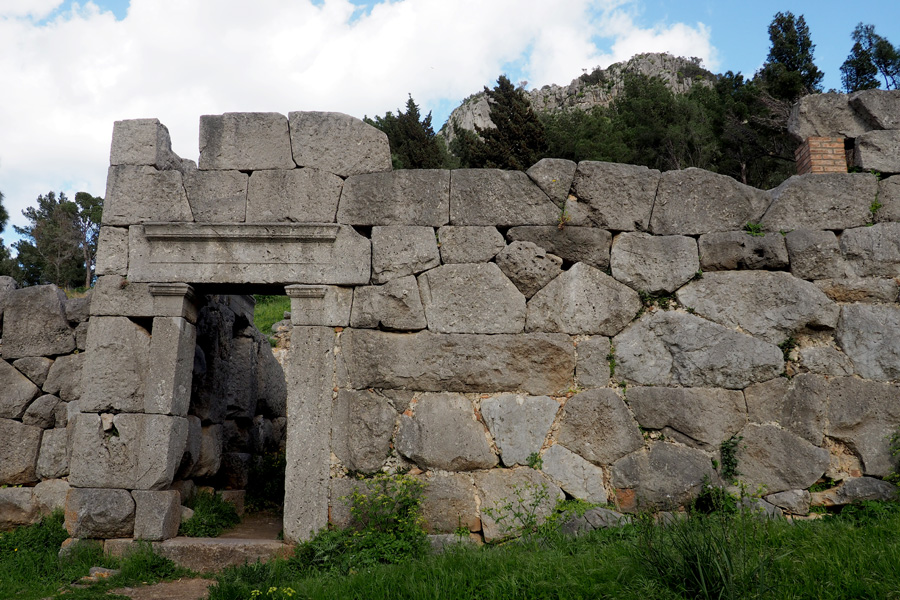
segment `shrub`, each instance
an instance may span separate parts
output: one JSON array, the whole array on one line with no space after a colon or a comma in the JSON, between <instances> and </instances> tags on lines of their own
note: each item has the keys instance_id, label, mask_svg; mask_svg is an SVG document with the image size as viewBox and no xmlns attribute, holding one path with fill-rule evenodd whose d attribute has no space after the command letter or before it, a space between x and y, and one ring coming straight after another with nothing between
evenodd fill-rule
<instances>
[{"instance_id":1,"label":"shrub","mask_svg":"<svg viewBox=\"0 0 900 600\"><path fill-rule=\"evenodd\" d=\"M195 512L190 519L182 523L179 534L191 537L218 537L224 530L240 523L240 519L233 505L225 501L218 495L205 491L199 491L185 504Z\"/></svg>"}]
</instances>

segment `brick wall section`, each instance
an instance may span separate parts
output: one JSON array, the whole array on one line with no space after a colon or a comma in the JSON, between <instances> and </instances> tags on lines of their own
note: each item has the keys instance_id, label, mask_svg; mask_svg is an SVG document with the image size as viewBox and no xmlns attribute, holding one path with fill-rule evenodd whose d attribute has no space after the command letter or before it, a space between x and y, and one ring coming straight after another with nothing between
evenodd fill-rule
<instances>
[{"instance_id":1,"label":"brick wall section","mask_svg":"<svg viewBox=\"0 0 900 600\"><path fill-rule=\"evenodd\" d=\"M845 148L845 139L841 137L810 137L794 152L797 165L797 173L801 175L811 173L847 173L847 160Z\"/></svg>"}]
</instances>

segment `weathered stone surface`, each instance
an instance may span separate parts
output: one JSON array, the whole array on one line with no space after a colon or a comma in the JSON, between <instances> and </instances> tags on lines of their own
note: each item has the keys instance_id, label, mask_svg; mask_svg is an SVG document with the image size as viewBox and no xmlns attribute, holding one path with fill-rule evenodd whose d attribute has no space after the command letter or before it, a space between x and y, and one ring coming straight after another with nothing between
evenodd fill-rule
<instances>
[{"instance_id":1,"label":"weathered stone surface","mask_svg":"<svg viewBox=\"0 0 900 600\"><path fill-rule=\"evenodd\" d=\"M409 225L438 227L449 223L450 170L439 169L415 169L362 174L349 177L343 184L337 216L338 223L367 226L378 225Z\"/></svg>"},{"instance_id":2,"label":"weathered stone surface","mask_svg":"<svg viewBox=\"0 0 900 600\"><path fill-rule=\"evenodd\" d=\"M158 541L172 538L176 536L180 525L181 511L180 493L174 490L162 491L144 491L134 490L132 494L135 506L133 538L151 541Z\"/></svg>"},{"instance_id":3,"label":"weathered stone surface","mask_svg":"<svg viewBox=\"0 0 900 600\"><path fill-rule=\"evenodd\" d=\"M801 348L797 352L799 365L802 370L810 373L835 376L850 376L854 374L854 367L848 356L836 349L825 346Z\"/></svg>"},{"instance_id":4,"label":"weathered stone surface","mask_svg":"<svg viewBox=\"0 0 900 600\"><path fill-rule=\"evenodd\" d=\"M631 518L616 511L600 507L596 507L586 511L582 517L576 517L563 524L561 528L562 532L568 535L577 535L598 529L603 529L622 526L631 522Z\"/></svg>"},{"instance_id":5,"label":"weathered stone surface","mask_svg":"<svg viewBox=\"0 0 900 600\"><path fill-rule=\"evenodd\" d=\"M685 236L653 236L640 232L620 234L614 239L610 257L610 264L613 277L632 288L650 293L671 293L695 276L700 267L696 240Z\"/></svg>"},{"instance_id":6,"label":"weathered stone surface","mask_svg":"<svg viewBox=\"0 0 900 600\"><path fill-rule=\"evenodd\" d=\"M530 298L539 290L561 273L562 261L560 257L548 253L542 248L531 242L514 241L496 256L495 262L500 269L516 286L526 298Z\"/></svg>"},{"instance_id":7,"label":"weathered stone surface","mask_svg":"<svg viewBox=\"0 0 900 600\"><path fill-rule=\"evenodd\" d=\"M328 172L312 168L256 171L250 177L247 198L247 223L298 222L334 222L343 183L340 177Z\"/></svg>"},{"instance_id":8,"label":"weathered stone surface","mask_svg":"<svg viewBox=\"0 0 900 600\"><path fill-rule=\"evenodd\" d=\"M0 488L0 532L4 532L23 526L34 524L39 520L41 515L33 498L32 488Z\"/></svg>"},{"instance_id":9,"label":"weathered stone surface","mask_svg":"<svg viewBox=\"0 0 900 600\"><path fill-rule=\"evenodd\" d=\"M223 445L223 427L220 423L202 427L200 438L199 453L197 461L193 466L190 472L190 476L199 478L212 476L218 472L221 464Z\"/></svg>"},{"instance_id":10,"label":"weathered stone surface","mask_svg":"<svg viewBox=\"0 0 900 600\"><path fill-rule=\"evenodd\" d=\"M900 277L900 223L879 223L869 227L862 227L845 231L841 237L840 247L844 257L858 275L863 276Z\"/></svg>"},{"instance_id":11,"label":"weathered stone surface","mask_svg":"<svg viewBox=\"0 0 900 600\"><path fill-rule=\"evenodd\" d=\"M96 257L95 272L97 276L114 275L126 276L128 265L128 229L123 227L102 226L100 230Z\"/></svg>"},{"instance_id":12,"label":"weathered stone surface","mask_svg":"<svg viewBox=\"0 0 900 600\"><path fill-rule=\"evenodd\" d=\"M511 241L522 241L531 242L570 263L582 262L603 271L609 267L611 235L608 231L592 227L566 226L562 228L555 226L521 226L512 228L506 234Z\"/></svg>"},{"instance_id":13,"label":"weathered stone surface","mask_svg":"<svg viewBox=\"0 0 900 600\"><path fill-rule=\"evenodd\" d=\"M256 341L252 338L238 337L233 340L232 347L232 354L229 361L231 370L226 387L227 391L224 399L226 404L226 418L235 419L252 419L256 414L258 399L256 363L257 357Z\"/></svg>"},{"instance_id":14,"label":"weathered stone surface","mask_svg":"<svg viewBox=\"0 0 900 600\"><path fill-rule=\"evenodd\" d=\"M784 272L754 271L712 272L676 292L680 304L693 308L699 315L731 328L736 328L775 344L780 343L796 332L804 328L833 329L837 324L840 308L814 285Z\"/></svg>"},{"instance_id":15,"label":"weathered stone surface","mask_svg":"<svg viewBox=\"0 0 900 600\"><path fill-rule=\"evenodd\" d=\"M518 333L524 331L526 312L525 297L494 263L476 264L454 264L440 266L421 275L418 279L419 291L430 331L442 333Z\"/></svg>"},{"instance_id":16,"label":"weathered stone surface","mask_svg":"<svg viewBox=\"0 0 900 600\"><path fill-rule=\"evenodd\" d=\"M759 222L766 231L789 231L799 229L828 230L839 230L863 226L873 218L869 209L876 196L878 183L876 176L866 173L831 173L827 174L810 174L793 176L768 193L772 203Z\"/></svg>"},{"instance_id":17,"label":"weathered stone surface","mask_svg":"<svg viewBox=\"0 0 900 600\"><path fill-rule=\"evenodd\" d=\"M714 481L716 477L709 458L706 454L698 450L663 442L653 442L649 450L641 449L616 461L611 467L611 484L619 490L633 490L633 495L627 494L637 503L627 506L622 506L622 510L633 511L637 509L658 508L671 508L687 504L699 494L705 481Z\"/></svg>"},{"instance_id":18,"label":"weathered stone surface","mask_svg":"<svg viewBox=\"0 0 900 600\"><path fill-rule=\"evenodd\" d=\"M475 419L474 407L468 399L458 394L425 394L416 405L414 417L402 416L396 442L396 450L424 469L436 468L444 470L457 471L491 468L498 464L498 457L492 453L486 437L483 425Z\"/></svg>"},{"instance_id":19,"label":"weathered stone surface","mask_svg":"<svg viewBox=\"0 0 900 600\"><path fill-rule=\"evenodd\" d=\"M805 515L809 513L810 501L810 493L806 490L789 490L765 496L765 500L774 505L791 514L800 515Z\"/></svg>"},{"instance_id":20,"label":"weathered stone surface","mask_svg":"<svg viewBox=\"0 0 900 600\"><path fill-rule=\"evenodd\" d=\"M900 425L900 405L897 401L900 385L866 381L853 378L834 378L829 384L828 422L826 434L847 444L860 459L866 476L886 477L894 467L889 450L889 440Z\"/></svg>"},{"instance_id":21,"label":"weathered stone surface","mask_svg":"<svg viewBox=\"0 0 900 600\"><path fill-rule=\"evenodd\" d=\"M65 515L65 527L72 538L125 538L133 535L135 521L135 503L130 493L123 489L71 488L67 497Z\"/></svg>"},{"instance_id":22,"label":"weathered stone surface","mask_svg":"<svg viewBox=\"0 0 900 600\"><path fill-rule=\"evenodd\" d=\"M200 135L199 139L200 155L198 166L200 170L239 170L292 169L295 165L291 155L291 139L288 129L288 122L284 115L276 113L225 113L220 115L201 115L200 120Z\"/></svg>"},{"instance_id":23,"label":"weathered stone surface","mask_svg":"<svg viewBox=\"0 0 900 600\"><path fill-rule=\"evenodd\" d=\"M180 416L186 416L189 408L196 340L196 327L184 319L179 317L156 317L153 321L153 332L149 354L149 372L147 376L144 403L144 412Z\"/></svg>"},{"instance_id":24,"label":"weathered stone surface","mask_svg":"<svg viewBox=\"0 0 900 600\"><path fill-rule=\"evenodd\" d=\"M223 452L220 469L216 476L217 486L229 489L245 489L249 483L249 475L252 462L252 454L243 452Z\"/></svg>"},{"instance_id":25,"label":"weathered stone surface","mask_svg":"<svg viewBox=\"0 0 900 600\"><path fill-rule=\"evenodd\" d=\"M377 284L384 283L397 278L412 274L416 274L440 265L440 257L434 231L431 227L395 226L377 226L372 228L372 281Z\"/></svg>"},{"instance_id":26,"label":"weathered stone surface","mask_svg":"<svg viewBox=\"0 0 900 600\"><path fill-rule=\"evenodd\" d=\"M334 478L329 481L328 494L329 498L328 513L328 524L335 528L345 528L353 524L353 518L350 510L353 492L367 493L366 480L350 478Z\"/></svg>"},{"instance_id":27,"label":"weathered stone surface","mask_svg":"<svg viewBox=\"0 0 900 600\"><path fill-rule=\"evenodd\" d=\"M573 184L579 207L585 205L587 218L597 227L619 231L642 231L647 230L660 178L660 172L642 166L590 161L582 161L578 165Z\"/></svg>"},{"instance_id":28,"label":"weathered stone surface","mask_svg":"<svg viewBox=\"0 0 900 600\"><path fill-rule=\"evenodd\" d=\"M481 404L481 413L488 428L493 436L504 465L508 467L528 464L529 456L540 451L559 409L559 404L547 396L532 396L505 394L500 396L484 399Z\"/></svg>"},{"instance_id":29,"label":"weathered stone surface","mask_svg":"<svg viewBox=\"0 0 900 600\"><path fill-rule=\"evenodd\" d=\"M123 120L114 122L110 156L110 165L150 165L160 170L181 168L182 160L172 151L169 130L157 118Z\"/></svg>"},{"instance_id":30,"label":"weathered stone surface","mask_svg":"<svg viewBox=\"0 0 900 600\"><path fill-rule=\"evenodd\" d=\"M847 272L847 266L841 254L840 245L834 232L825 230L821 231L806 229L797 229L786 234L785 239L790 260L790 269L792 274L803 279L820 279L836 277Z\"/></svg>"},{"instance_id":31,"label":"weathered stone surface","mask_svg":"<svg viewBox=\"0 0 900 600\"><path fill-rule=\"evenodd\" d=\"M878 222L893 222L900 221L900 175L896 175L879 180L878 195L878 201L882 206L875 212L875 220Z\"/></svg>"},{"instance_id":32,"label":"weathered stone surface","mask_svg":"<svg viewBox=\"0 0 900 600\"><path fill-rule=\"evenodd\" d=\"M39 387L45 383L48 374L54 360L44 357L24 357L16 360L12 363L16 370L23 374L32 382ZM8 386L3 385L4 389Z\"/></svg>"},{"instance_id":33,"label":"weathered stone surface","mask_svg":"<svg viewBox=\"0 0 900 600\"><path fill-rule=\"evenodd\" d=\"M69 481L73 486L139 489L161 489L170 485L183 454L188 434L188 424L185 418L161 415L122 414L102 416L90 413L81 413L76 420L73 434Z\"/></svg>"},{"instance_id":34,"label":"weathered stone surface","mask_svg":"<svg viewBox=\"0 0 900 600\"><path fill-rule=\"evenodd\" d=\"M40 448L36 468L36 474L38 479L53 479L67 476L69 469L69 430L64 428L49 429L45 430L41 438Z\"/></svg>"},{"instance_id":35,"label":"weathered stone surface","mask_svg":"<svg viewBox=\"0 0 900 600\"><path fill-rule=\"evenodd\" d=\"M37 398L30 404L22 417L22 422L27 425L33 425L43 429L52 428L55 422L55 409L59 402L59 398L53 395L45 394Z\"/></svg>"},{"instance_id":36,"label":"weathered stone surface","mask_svg":"<svg viewBox=\"0 0 900 600\"><path fill-rule=\"evenodd\" d=\"M608 499L607 491L604 486L603 470L559 444L554 444L544 452L540 469L567 493L576 498L590 502L601 504L605 504Z\"/></svg>"},{"instance_id":37,"label":"weathered stone surface","mask_svg":"<svg viewBox=\"0 0 900 600\"><path fill-rule=\"evenodd\" d=\"M33 495L35 503L42 514L49 514L56 510L64 510L67 495L70 487L67 481L59 479L47 479L37 484L33 489Z\"/></svg>"},{"instance_id":38,"label":"weathered stone surface","mask_svg":"<svg viewBox=\"0 0 900 600\"><path fill-rule=\"evenodd\" d=\"M103 226L125 226L148 221L193 221L192 213L184 188L182 174L178 171L157 171L155 167L122 165L109 168L102 220Z\"/></svg>"},{"instance_id":39,"label":"weathered stone surface","mask_svg":"<svg viewBox=\"0 0 900 600\"><path fill-rule=\"evenodd\" d=\"M900 129L900 93L896 90L890 90L870 89L850 94L848 98L850 107L865 120L870 129Z\"/></svg>"},{"instance_id":40,"label":"weathered stone surface","mask_svg":"<svg viewBox=\"0 0 900 600\"><path fill-rule=\"evenodd\" d=\"M118 275L105 275L98 278L95 284L95 291L91 306L91 316L120 316L125 315L133 317L155 317L154 311L153 298L149 291L149 285L145 283L136 283Z\"/></svg>"},{"instance_id":41,"label":"weathered stone surface","mask_svg":"<svg viewBox=\"0 0 900 600\"><path fill-rule=\"evenodd\" d=\"M594 336L588 339L578 342L576 349L577 359L576 377L579 387L604 387L608 384L611 374L608 356L612 351L609 339L601 336Z\"/></svg>"},{"instance_id":42,"label":"weathered stone surface","mask_svg":"<svg viewBox=\"0 0 900 600\"><path fill-rule=\"evenodd\" d=\"M883 173L900 173L900 130L880 130L866 132L855 139L853 158L854 166L858 167L864 171L877 171Z\"/></svg>"},{"instance_id":43,"label":"weathered stone surface","mask_svg":"<svg viewBox=\"0 0 900 600\"><path fill-rule=\"evenodd\" d=\"M70 418L74 419L74 418L78 413L77 402L60 402L57 406L55 417L55 424L61 427L66 427Z\"/></svg>"},{"instance_id":44,"label":"weathered stone surface","mask_svg":"<svg viewBox=\"0 0 900 600\"><path fill-rule=\"evenodd\" d=\"M378 472L391 450L391 440L398 415L387 400L372 391L341 390L338 394L334 407L332 430L332 450L346 469L368 473Z\"/></svg>"},{"instance_id":45,"label":"weathered stone surface","mask_svg":"<svg viewBox=\"0 0 900 600\"><path fill-rule=\"evenodd\" d=\"M275 357L267 341L259 344L257 350L257 385L258 399L257 412L264 415L268 418L277 418L286 416L286 396L287 392L283 367Z\"/></svg>"},{"instance_id":46,"label":"weathered stone surface","mask_svg":"<svg viewBox=\"0 0 900 600\"><path fill-rule=\"evenodd\" d=\"M172 561L179 566L200 573L216 573L229 566L239 567L246 564L256 564L278 558L286 559L292 556L294 546L278 540L262 540L207 538L190 538L180 537L158 542L152 542L152 546L155 553ZM198 594L202 594L209 585L205 584L196 587ZM180 593L185 587L182 581L178 589Z\"/></svg>"},{"instance_id":47,"label":"weathered stone surface","mask_svg":"<svg viewBox=\"0 0 900 600\"><path fill-rule=\"evenodd\" d=\"M897 302L900 288L896 279L890 278L858 277L854 275L849 276L815 281L815 285L834 301L847 303L852 302L869 302L880 303Z\"/></svg>"},{"instance_id":48,"label":"weathered stone surface","mask_svg":"<svg viewBox=\"0 0 900 600\"><path fill-rule=\"evenodd\" d=\"M393 280L382 286L372 286L358 287L353 290L353 300L349 326L360 328L376 328L380 325L387 329L398 330L420 330L425 328L427 324L417 281L413 275Z\"/></svg>"},{"instance_id":49,"label":"weathered stone surface","mask_svg":"<svg viewBox=\"0 0 900 600\"><path fill-rule=\"evenodd\" d=\"M514 510L518 510L517 498L522 497L523 506L534 507L530 513L540 522L550 515L557 502L565 497L562 491L544 475L527 467L521 467L514 469L496 469L474 474L475 484L480 498L481 516L485 541L489 542L499 540L519 534L522 523L508 512L507 505L511 502ZM545 496L538 501L539 496L543 491Z\"/></svg>"},{"instance_id":50,"label":"weathered stone surface","mask_svg":"<svg viewBox=\"0 0 900 600\"><path fill-rule=\"evenodd\" d=\"M690 446L708 450L716 448L724 441L736 434L747 422L747 409L742 392L711 388L632 387L627 390L628 401L638 423L644 429L662 430L665 435Z\"/></svg>"},{"instance_id":51,"label":"weathered stone surface","mask_svg":"<svg viewBox=\"0 0 900 600\"><path fill-rule=\"evenodd\" d=\"M747 222L756 222L761 218L770 202L765 192L742 184L728 176L716 174L698 168L689 168L681 171L667 171L661 175L649 229L656 235L699 235L714 232L741 230Z\"/></svg>"},{"instance_id":52,"label":"weathered stone surface","mask_svg":"<svg viewBox=\"0 0 900 600\"><path fill-rule=\"evenodd\" d=\"M356 118L337 112L310 112L289 112L291 146L295 163L301 167L313 167L344 177L360 174L387 171L391 170L390 148L386 134Z\"/></svg>"},{"instance_id":53,"label":"weathered stone surface","mask_svg":"<svg viewBox=\"0 0 900 600\"><path fill-rule=\"evenodd\" d=\"M823 441L828 400L828 384L824 377L812 374L801 374L791 379L779 378L747 387L744 392L750 420L758 424L775 423L815 445L821 445Z\"/></svg>"},{"instance_id":54,"label":"weathered stone surface","mask_svg":"<svg viewBox=\"0 0 900 600\"><path fill-rule=\"evenodd\" d=\"M557 442L591 462L598 465L608 465L638 448L644 443L637 424L622 399L611 388L601 388L581 392L569 399L564 406Z\"/></svg>"},{"instance_id":55,"label":"weathered stone surface","mask_svg":"<svg viewBox=\"0 0 900 600\"><path fill-rule=\"evenodd\" d=\"M835 338L840 347L852 361L858 374L864 378L882 381L900 379L900 337L892 334L900 329L900 308L888 305L872 305L854 304L843 306Z\"/></svg>"},{"instance_id":56,"label":"weathered stone surface","mask_svg":"<svg viewBox=\"0 0 900 600\"><path fill-rule=\"evenodd\" d=\"M184 186L194 220L198 222L227 223L244 222L248 212L248 174L235 170L207 171L194 170L184 174ZM125 241L127 249L127 236Z\"/></svg>"},{"instance_id":57,"label":"weathered stone surface","mask_svg":"<svg viewBox=\"0 0 900 600\"><path fill-rule=\"evenodd\" d=\"M785 269L789 263L788 251L785 246L785 237L777 233L767 233L762 236L752 236L743 231L733 231L729 232L716 232L700 236L699 241L700 266L703 271L736 270L741 269Z\"/></svg>"},{"instance_id":58,"label":"weathered stone surface","mask_svg":"<svg viewBox=\"0 0 900 600\"><path fill-rule=\"evenodd\" d=\"M58 396L63 402L75 402L81 397L82 385L82 372L87 354L73 354L59 357L53 362L43 387L44 392Z\"/></svg>"},{"instance_id":59,"label":"weathered stone surface","mask_svg":"<svg viewBox=\"0 0 900 600\"><path fill-rule=\"evenodd\" d=\"M84 295L79 297L67 298L64 302L64 313L68 322L72 325L88 321L90 314L90 307L92 292L90 290Z\"/></svg>"},{"instance_id":60,"label":"weathered stone surface","mask_svg":"<svg viewBox=\"0 0 900 600\"><path fill-rule=\"evenodd\" d=\"M788 130L800 143L810 137L845 137L854 138L870 128L863 117L855 111L850 109L847 95L836 93L823 93L804 96L794 105L788 121Z\"/></svg>"},{"instance_id":61,"label":"weathered stone surface","mask_svg":"<svg viewBox=\"0 0 900 600\"><path fill-rule=\"evenodd\" d=\"M426 391L524 391L534 395L554 394L568 388L573 377L575 364L574 348L568 336L557 334L501 335L438 334L425 331L409 335L367 330L350 330L343 333L342 346L351 385L356 389L377 388L416 389Z\"/></svg>"},{"instance_id":62,"label":"weathered stone surface","mask_svg":"<svg viewBox=\"0 0 900 600\"><path fill-rule=\"evenodd\" d=\"M284 288L291 300L290 323L295 326L313 326L344 327L348 325L350 320L354 289L348 287L326 286L289 285Z\"/></svg>"},{"instance_id":63,"label":"weathered stone surface","mask_svg":"<svg viewBox=\"0 0 900 600\"><path fill-rule=\"evenodd\" d=\"M38 395L39 391L38 387L11 365L5 361L0 360L0 418L13 419L21 419L32 400Z\"/></svg>"},{"instance_id":64,"label":"weathered stone surface","mask_svg":"<svg viewBox=\"0 0 900 600\"><path fill-rule=\"evenodd\" d=\"M693 315L669 311L656 311L641 318L613 339L617 363L616 375L636 384L647 385L679 385L691 387L724 387L730 389L741 389L752 383L772 379L782 372L784 365L782 352L777 346L713 323Z\"/></svg>"},{"instance_id":65,"label":"weathered stone surface","mask_svg":"<svg viewBox=\"0 0 900 600\"><path fill-rule=\"evenodd\" d=\"M547 195L552 201L561 207L565 202L571 189L577 166L575 162L563 159L545 158L538 161L525 172Z\"/></svg>"},{"instance_id":66,"label":"weathered stone surface","mask_svg":"<svg viewBox=\"0 0 900 600\"><path fill-rule=\"evenodd\" d=\"M774 493L787 490L808 488L822 476L829 464L828 452L789 432L770 425L759 425L751 423L742 432L743 439L739 444L737 453L742 479L751 490L764 484L767 491Z\"/></svg>"},{"instance_id":67,"label":"weathered stone surface","mask_svg":"<svg viewBox=\"0 0 900 600\"><path fill-rule=\"evenodd\" d=\"M0 447L0 484L11 485L26 484L36 481L36 465L42 433L41 429L37 427L23 424L17 421L0 418L0 439L4 440Z\"/></svg>"},{"instance_id":68,"label":"weathered stone surface","mask_svg":"<svg viewBox=\"0 0 900 600\"><path fill-rule=\"evenodd\" d=\"M560 209L524 172L495 169L459 169L451 172L450 203L450 223L454 225L493 226L540 225L555 225L559 219Z\"/></svg>"},{"instance_id":69,"label":"weathered stone surface","mask_svg":"<svg viewBox=\"0 0 900 600\"><path fill-rule=\"evenodd\" d=\"M528 304L526 331L563 332L571 334L591 334L614 335L627 325L641 309L641 302L637 293L599 270L582 263L578 263L556 278L532 297Z\"/></svg>"},{"instance_id":70,"label":"weathered stone surface","mask_svg":"<svg viewBox=\"0 0 900 600\"><path fill-rule=\"evenodd\" d=\"M150 347L151 337L145 329L125 317L93 317L89 332L87 360L83 368L81 410L85 412L101 412L110 411L143 412L145 405L144 399L146 378L149 368Z\"/></svg>"},{"instance_id":71,"label":"weathered stone surface","mask_svg":"<svg viewBox=\"0 0 900 600\"><path fill-rule=\"evenodd\" d=\"M422 513L426 526L426 530L432 533L453 533L460 527L464 527L471 531L478 531L482 528L476 501L475 488L470 475L459 473L431 473L429 477L423 479L426 484L423 500Z\"/></svg>"},{"instance_id":72,"label":"weathered stone surface","mask_svg":"<svg viewBox=\"0 0 900 600\"><path fill-rule=\"evenodd\" d=\"M869 501L883 502L896 500L899 494L897 486L886 481L870 477L860 477L844 481L840 486L821 492L812 493L811 504L817 506L837 506Z\"/></svg>"},{"instance_id":73,"label":"weathered stone surface","mask_svg":"<svg viewBox=\"0 0 900 600\"><path fill-rule=\"evenodd\" d=\"M2 354L4 359L12 360L29 356L51 356L69 353L75 349L74 333L66 320L63 303L65 299L65 294L54 285L38 285L10 291L5 295L3 314L3 337Z\"/></svg>"},{"instance_id":74,"label":"weathered stone surface","mask_svg":"<svg viewBox=\"0 0 900 600\"><path fill-rule=\"evenodd\" d=\"M495 227L465 226L442 226L437 232L440 249L441 259L444 264L463 263L477 263L490 261L502 250L507 246L503 237Z\"/></svg>"}]
</instances>

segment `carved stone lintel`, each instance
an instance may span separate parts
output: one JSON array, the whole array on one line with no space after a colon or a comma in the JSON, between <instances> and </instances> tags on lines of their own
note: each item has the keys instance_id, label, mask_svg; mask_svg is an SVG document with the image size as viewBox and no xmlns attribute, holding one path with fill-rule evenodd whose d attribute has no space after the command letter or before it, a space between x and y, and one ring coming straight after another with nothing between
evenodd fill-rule
<instances>
[{"instance_id":1,"label":"carved stone lintel","mask_svg":"<svg viewBox=\"0 0 900 600\"><path fill-rule=\"evenodd\" d=\"M156 316L165 317L182 317L192 324L196 324L197 316L196 296L193 287L185 283L150 283L149 288L150 293L153 297L154 311Z\"/></svg>"}]
</instances>

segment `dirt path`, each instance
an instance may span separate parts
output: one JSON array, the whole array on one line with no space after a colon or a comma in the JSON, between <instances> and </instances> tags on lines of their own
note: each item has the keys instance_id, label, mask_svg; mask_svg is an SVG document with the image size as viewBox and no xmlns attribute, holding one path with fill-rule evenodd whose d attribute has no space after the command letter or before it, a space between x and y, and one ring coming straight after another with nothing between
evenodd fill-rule
<instances>
[{"instance_id":1,"label":"dirt path","mask_svg":"<svg viewBox=\"0 0 900 600\"><path fill-rule=\"evenodd\" d=\"M183 579L146 586L130 588L129 587L112 590L112 593L126 596L135 600L205 600L208 596L208 586L214 582L208 579L194 578L190 579Z\"/></svg>"}]
</instances>

